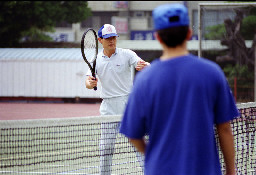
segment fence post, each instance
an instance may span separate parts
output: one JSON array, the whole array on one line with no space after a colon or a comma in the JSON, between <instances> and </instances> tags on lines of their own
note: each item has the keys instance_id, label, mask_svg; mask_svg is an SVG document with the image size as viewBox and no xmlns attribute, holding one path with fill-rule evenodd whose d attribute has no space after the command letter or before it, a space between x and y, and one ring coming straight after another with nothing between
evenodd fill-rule
<instances>
[{"instance_id":1,"label":"fence post","mask_svg":"<svg viewBox=\"0 0 256 175\"><path fill-rule=\"evenodd\" d=\"M237 103L237 77L234 77L234 94L235 100Z\"/></svg>"},{"instance_id":2,"label":"fence post","mask_svg":"<svg viewBox=\"0 0 256 175\"><path fill-rule=\"evenodd\" d=\"M255 43L254 50L254 102L256 102L256 45ZM256 38L256 34L255 34L254 38Z\"/></svg>"}]
</instances>

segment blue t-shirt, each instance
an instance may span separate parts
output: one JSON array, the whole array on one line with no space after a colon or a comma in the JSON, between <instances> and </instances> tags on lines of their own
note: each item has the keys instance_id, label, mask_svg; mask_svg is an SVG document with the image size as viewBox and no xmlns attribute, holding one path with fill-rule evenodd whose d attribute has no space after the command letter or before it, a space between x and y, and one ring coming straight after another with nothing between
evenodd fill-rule
<instances>
[{"instance_id":1,"label":"blue t-shirt","mask_svg":"<svg viewBox=\"0 0 256 175\"><path fill-rule=\"evenodd\" d=\"M130 138L138 139L143 137L145 134L149 134L149 142L147 146L145 157L145 175L220 175L221 173L219 158L214 135L214 124L228 122L239 115L230 89L226 79L222 71L218 65L208 60L189 54L187 55L164 61L156 60L147 68L136 75L132 92L129 97L128 103L123 118L121 125L120 132Z\"/></svg>"}]
</instances>

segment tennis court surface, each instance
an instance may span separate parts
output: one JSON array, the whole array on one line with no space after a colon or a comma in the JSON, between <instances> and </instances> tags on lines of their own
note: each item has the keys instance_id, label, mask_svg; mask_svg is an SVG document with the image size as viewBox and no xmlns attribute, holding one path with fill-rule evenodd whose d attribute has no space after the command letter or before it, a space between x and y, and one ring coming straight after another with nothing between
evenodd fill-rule
<instances>
[{"instance_id":1,"label":"tennis court surface","mask_svg":"<svg viewBox=\"0 0 256 175\"><path fill-rule=\"evenodd\" d=\"M49 117L43 119L38 117L36 119L26 118L12 119L10 120L1 118L0 125L0 143L0 174L87 174L85 175L99 174L100 155L99 144L102 127L104 125L116 123L121 120L121 116L111 116L101 117L99 114L88 117L76 115L76 117L63 114L64 119L56 115L53 118ZM255 175L256 173L256 107L256 103L246 103L238 105L241 115L232 122L233 131L235 140L236 160L237 171L239 175ZM123 174L143 174L142 170L137 159L133 148L125 137L118 133L116 141L112 165L112 175ZM222 154L220 154L223 172L225 171ZM71 108L67 108L59 107L67 114ZM45 111L50 110L44 105ZM82 106L83 110L87 110L85 106ZM99 105L96 107L98 111Z\"/></svg>"},{"instance_id":2,"label":"tennis court surface","mask_svg":"<svg viewBox=\"0 0 256 175\"><path fill-rule=\"evenodd\" d=\"M82 104L82 103L77 104L71 103L0 103L0 120L17 120L36 119L57 118L66 118L79 117L92 116L96 116L100 115L99 110L100 104L98 103L93 104L89 103L88 104L86 103Z\"/></svg>"}]
</instances>

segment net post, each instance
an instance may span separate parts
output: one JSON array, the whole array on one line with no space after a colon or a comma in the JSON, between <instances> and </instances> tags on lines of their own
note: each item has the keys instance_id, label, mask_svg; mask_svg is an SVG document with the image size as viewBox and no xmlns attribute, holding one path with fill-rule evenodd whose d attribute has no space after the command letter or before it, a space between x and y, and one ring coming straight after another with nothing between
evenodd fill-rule
<instances>
[{"instance_id":1,"label":"net post","mask_svg":"<svg viewBox=\"0 0 256 175\"><path fill-rule=\"evenodd\" d=\"M256 102L256 44L254 47L254 102ZM256 38L256 33L254 37Z\"/></svg>"},{"instance_id":2,"label":"net post","mask_svg":"<svg viewBox=\"0 0 256 175\"><path fill-rule=\"evenodd\" d=\"M234 77L234 94L235 100L237 103L237 77Z\"/></svg>"},{"instance_id":3,"label":"net post","mask_svg":"<svg viewBox=\"0 0 256 175\"><path fill-rule=\"evenodd\" d=\"M202 53L201 48L201 44L202 46L201 41L201 29L202 31L201 22L202 17L201 12L201 8L202 4L199 3L198 8L198 45L199 43L198 52L198 57L200 58L202 56L201 51Z\"/></svg>"}]
</instances>

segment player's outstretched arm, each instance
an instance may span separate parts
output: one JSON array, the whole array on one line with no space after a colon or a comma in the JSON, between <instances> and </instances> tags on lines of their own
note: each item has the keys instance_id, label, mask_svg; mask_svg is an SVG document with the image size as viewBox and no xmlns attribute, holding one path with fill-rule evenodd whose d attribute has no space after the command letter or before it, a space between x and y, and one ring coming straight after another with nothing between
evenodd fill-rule
<instances>
[{"instance_id":1,"label":"player's outstretched arm","mask_svg":"<svg viewBox=\"0 0 256 175\"><path fill-rule=\"evenodd\" d=\"M129 141L135 146L138 151L144 154L145 154L146 144L144 139L143 138L141 139L131 139L130 137Z\"/></svg>"},{"instance_id":2,"label":"player's outstretched arm","mask_svg":"<svg viewBox=\"0 0 256 175\"><path fill-rule=\"evenodd\" d=\"M230 122L225 122L227 123L218 124L217 126L217 130L219 138L220 146L224 157L224 161L226 166L226 175L234 175L236 174L235 169L235 156L234 143L233 136L230 124Z\"/></svg>"},{"instance_id":3,"label":"player's outstretched arm","mask_svg":"<svg viewBox=\"0 0 256 175\"><path fill-rule=\"evenodd\" d=\"M141 60L139 61L138 62L138 63L136 67L134 68L138 71L140 71L145 67L149 66L151 64L148 62L143 61L145 60Z\"/></svg>"}]
</instances>

